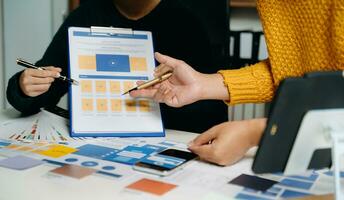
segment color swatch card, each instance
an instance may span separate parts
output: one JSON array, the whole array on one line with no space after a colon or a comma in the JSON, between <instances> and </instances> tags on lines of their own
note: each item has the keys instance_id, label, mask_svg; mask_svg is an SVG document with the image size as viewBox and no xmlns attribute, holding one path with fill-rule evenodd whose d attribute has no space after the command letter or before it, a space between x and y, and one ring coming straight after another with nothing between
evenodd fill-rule
<instances>
[{"instance_id":1,"label":"color swatch card","mask_svg":"<svg viewBox=\"0 0 344 200\"><path fill-rule=\"evenodd\" d=\"M0 139L10 140L17 141L34 141L55 142L55 143L62 142L66 142L83 141L86 139L84 138L69 137L69 131L68 127L69 121L65 118L52 113L45 110L42 111L34 115L20 117L6 121L0 123Z\"/></svg>"},{"instance_id":2,"label":"color swatch card","mask_svg":"<svg viewBox=\"0 0 344 200\"><path fill-rule=\"evenodd\" d=\"M69 28L70 67L70 74L72 78L79 81L79 85L72 85L70 89L71 129L71 135L84 137L93 136L124 136L128 137L153 136L164 136L164 131L160 111L159 104L146 99L134 99L127 95L121 95L136 86L136 81L146 81L152 79L155 67L153 46L151 33L144 31L136 31L128 30L117 33L115 29L107 28L108 32L94 32L92 28Z\"/></svg>"}]
</instances>

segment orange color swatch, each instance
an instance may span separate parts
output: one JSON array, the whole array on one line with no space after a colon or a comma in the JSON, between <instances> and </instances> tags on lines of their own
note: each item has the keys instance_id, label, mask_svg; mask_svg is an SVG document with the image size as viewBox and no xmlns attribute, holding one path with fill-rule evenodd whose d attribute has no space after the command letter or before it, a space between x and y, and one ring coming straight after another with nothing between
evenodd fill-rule
<instances>
[{"instance_id":1,"label":"orange color swatch","mask_svg":"<svg viewBox=\"0 0 344 200\"><path fill-rule=\"evenodd\" d=\"M82 167L75 165L71 165L67 164L63 166L50 171L51 172L53 173L62 175L74 178L79 179L86 177L97 171L94 169Z\"/></svg>"},{"instance_id":2,"label":"orange color swatch","mask_svg":"<svg viewBox=\"0 0 344 200\"><path fill-rule=\"evenodd\" d=\"M147 65L146 58L142 57L131 57L130 60L130 65L131 71L147 71Z\"/></svg>"},{"instance_id":3,"label":"orange color swatch","mask_svg":"<svg viewBox=\"0 0 344 200\"><path fill-rule=\"evenodd\" d=\"M126 92L133 88L135 84L133 83L135 82L130 81L126 81L124 82L123 83L123 88L124 86L123 90L124 88L123 92Z\"/></svg>"},{"instance_id":4,"label":"orange color swatch","mask_svg":"<svg viewBox=\"0 0 344 200\"><path fill-rule=\"evenodd\" d=\"M135 100L127 99L129 100L125 100L126 111L131 112L136 112L137 108L136 110L136 102Z\"/></svg>"},{"instance_id":5,"label":"orange color swatch","mask_svg":"<svg viewBox=\"0 0 344 200\"><path fill-rule=\"evenodd\" d=\"M150 102L147 100L139 100L139 110L142 112L150 112L151 108L150 110Z\"/></svg>"},{"instance_id":6,"label":"orange color swatch","mask_svg":"<svg viewBox=\"0 0 344 200\"><path fill-rule=\"evenodd\" d=\"M136 190L153 194L161 196L168 192L177 187L177 185L175 185L158 181L148 179L144 178L127 186L126 188L132 189Z\"/></svg>"},{"instance_id":7,"label":"orange color swatch","mask_svg":"<svg viewBox=\"0 0 344 200\"><path fill-rule=\"evenodd\" d=\"M93 111L93 99L84 99L80 100L82 101L82 110L85 111Z\"/></svg>"},{"instance_id":8,"label":"orange color swatch","mask_svg":"<svg viewBox=\"0 0 344 200\"><path fill-rule=\"evenodd\" d=\"M82 80L81 82L80 80L81 89L82 93L92 93L92 81L90 80Z\"/></svg>"},{"instance_id":9,"label":"orange color swatch","mask_svg":"<svg viewBox=\"0 0 344 200\"><path fill-rule=\"evenodd\" d=\"M105 99L98 99L96 100L97 106L97 111L102 112L107 112L108 110L107 100Z\"/></svg>"},{"instance_id":10,"label":"orange color swatch","mask_svg":"<svg viewBox=\"0 0 344 200\"><path fill-rule=\"evenodd\" d=\"M120 94L121 92L120 82L118 81L110 81L110 92L113 94Z\"/></svg>"},{"instance_id":11,"label":"orange color swatch","mask_svg":"<svg viewBox=\"0 0 344 200\"><path fill-rule=\"evenodd\" d=\"M106 81L95 81L96 83L96 92L99 93L106 93Z\"/></svg>"},{"instance_id":12,"label":"orange color swatch","mask_svg":"<svg viewBox=\"0 0 344 200\"><path fill-rule=\"evenodd\" d=\"M111 99L111 110L114 112L121 112L122 110L122 100L118 99Z\"/></svg>"},{"instance_id":13,"label":"orange color swatch","mask_svg":"<svg viewBox=\"0 0 344 200\"><path fill-rule=\"evenodd\" d=\"M79 56L78 58L79 64L79 68L81 69L92 70L96 70L96 57L94 56L87 56L83 55L85 56Z\"/></svg>"}]
</instances>

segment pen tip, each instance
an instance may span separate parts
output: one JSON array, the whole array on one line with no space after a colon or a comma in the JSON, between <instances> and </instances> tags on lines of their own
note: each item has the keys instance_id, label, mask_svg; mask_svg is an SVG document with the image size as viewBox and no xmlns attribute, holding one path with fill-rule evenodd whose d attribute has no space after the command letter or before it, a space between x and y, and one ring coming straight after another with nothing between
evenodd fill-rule
<instances>
[{"instance_id":1,"label":"pen tip","mask_svg":"<svg viewBox=\"0 0 344 200\"><path fill-rule=\"evenodd\" d=\"M75 80L73 80L72 83L77 86L79 85L79 82Z\"/></svg>"}]
</instances>

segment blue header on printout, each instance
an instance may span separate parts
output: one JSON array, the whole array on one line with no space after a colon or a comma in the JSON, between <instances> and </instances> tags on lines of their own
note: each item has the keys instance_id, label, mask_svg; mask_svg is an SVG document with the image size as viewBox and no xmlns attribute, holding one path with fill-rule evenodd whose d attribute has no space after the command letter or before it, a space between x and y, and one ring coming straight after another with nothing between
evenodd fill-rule
<instances>
[{"instance_id":1,"label":"blue header on printout","mask_svg":"<svg viewBox=\"0 0 344 200\"><path fill-rule=\"evenodd\" d=\"M118 76L102 75L79 75L79 78L82 79L111 79L128 80L148 80L148 77L144 76Z\"/></svg>"},{"instance_id":2,"label":"blue header on printout","mask_svg":"<svg viewBox=\"0 0 344 200\"><path fill-rule=\"evenodd\" d=\"M73 34L73 36L86 37L92 37L109 38L116 38L133 39L137 39L148 40L148 36L147 35L139 34L112 34L96 33L86 32L78 31L74 31Z\"/></svg>"}]
</instances>

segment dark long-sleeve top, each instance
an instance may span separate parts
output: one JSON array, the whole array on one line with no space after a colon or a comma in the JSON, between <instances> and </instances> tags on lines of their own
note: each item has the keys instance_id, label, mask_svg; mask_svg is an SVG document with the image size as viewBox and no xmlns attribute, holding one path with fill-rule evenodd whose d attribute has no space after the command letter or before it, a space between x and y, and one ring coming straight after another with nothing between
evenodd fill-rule
<instances>
[{"instance_id":1,"label":"dark long-sleeve top","mask_svg":"<svg viewBox=\"0 0 344 200\"><path fill-rule=\"evenodd\" d=\"M120 14L111 0L102 0L100 1L91 1L83 4L69 15L54 37L43 56L36 64L39 66L54 66L62 68L62 75L67 75L68 69L68 28L72 26L77 27L84 27L97 26L131 28L135 30L140 30L151 31L153 35L154 50L167 55L183 60L195 68L197 71L205 73L215 73L220 69L211 65L211 57L209 40L204 29L195 17L177 0L162 0L154 10L139 20L131 20ZM180 108L171 108L162 103L161 110L165 128L196 132L203 132L212 126L227 120L227 107L223 102L217 101L202 101ZM15 108L25 114L33 114L39 112L40 108L55 105L59 102L60 98L68 92L68 85L58 80L54 81L47 92L37 97L27 97L21 90L19 86L19 78L22 72L19 72L10 79L7 90L7 98L10 104Z\"/></svg>"}]
</instances>

